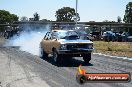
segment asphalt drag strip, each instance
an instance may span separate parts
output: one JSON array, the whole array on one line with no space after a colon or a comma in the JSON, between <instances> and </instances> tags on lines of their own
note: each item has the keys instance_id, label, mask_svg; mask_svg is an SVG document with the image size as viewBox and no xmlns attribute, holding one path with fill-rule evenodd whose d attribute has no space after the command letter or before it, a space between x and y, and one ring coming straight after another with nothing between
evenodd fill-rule
<instances>
[{"instance_id":1,"label":"asphalt drag strip","mask_svg":"<svg viewBox=\"0 0 132 87\"><path fill-rule=\"evenodd\" d=\"M94 54L92 55L92 59L89 64L85 64L82 59L83 58L74 58L64 62L62 65L58 66L54 65L51 60L51 59L48 60L39 58L39 57L29 53L22 51L19 50L18 47L1 47L0 50L0 82L1 82L0 86L5 87L49 87L131 87L132 83L132 82L126 83L87 83L83 85L78 84L76 80L76 76L77 70L79 65L82 64L82 68L87 69L85 70L89 73L126 73L128 72L132 74L132 62L127 60L117 59L100 55L96 55Z\"/></svg>"}]
</instances>

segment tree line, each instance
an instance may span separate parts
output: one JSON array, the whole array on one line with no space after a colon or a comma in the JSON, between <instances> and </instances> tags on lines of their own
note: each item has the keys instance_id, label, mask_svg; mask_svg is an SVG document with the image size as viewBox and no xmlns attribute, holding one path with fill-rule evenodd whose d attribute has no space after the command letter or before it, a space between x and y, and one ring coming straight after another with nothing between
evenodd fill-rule
<instances>
[{"instance_id":1,"label":"tree line","mask_svg":"<svg viewBox=\"0 0 132 87\"><path fill-rule=\"evenodd\" d=\"M44 19L40 20L40 16L37 12L33 14L33 17L32 18L28 18L25 16L24 16L20 18L16 14L12 14L8 11L2 10L0 10L0 24L9 24L14 22L15 21L45 21L43 22L47 21L51 21L52 20ZM56 20L58 22L73 22L77 20L78 22L80 19L79 13L76 14L75 9L70 7L64 7L59 9L58 9L55 14ZM132 2L129 2L126 6L126 8L123 20L125 23L132 23ZM120 16L117 17L117 22L121 22L122 21ZM129 29L129 31L131 34L132 36L132 29ZM77 14L77 18L76 20L76 16Z\"/></svg>"},{"instance_id":2,"label":"tree line","mask_svg":"<svg viewBox=\"0 0 132 87\"><path fill-rule=\"evenodd\" d=\"M18 21L19 17L17 15L13 14L12 14L8 11L4 10L0 10L0 24L9 24L13 22L14 21Z\"/></svg>"},{"instance_id":3,"label":"tree line","mask_svg":"<svg viewBox=\"0 0 132 87\"><path fill-rule=\"evenodd\" d=\"M55 14L56 20L58 22L72 22L76 21L76 16L75 9L73 8L68 7L64 7L62 8L57 10ZM40 16L37 12L33 14L33 18L29 18L29 19L25 16L21 17L20 20L21 21L50 21L52 20L44 19L40 20ZM78 12L77 15L77 21L81 20L80 19Z\"/></svg>"},{"instance_id":4,"label":"tree line","mask_svg":"<svg viewBox=\"0 0 132 87\"><path fill-rule=\"evenodd\" d=\"M75 9L70 7L64 7L59 9L58 9L55 14L56 20L56 21L61 22L74 22L76 20L76 16ZM18 21L19 18L20 17L14 14L12 14L8 11L2 10L0 10L0 24L5 24L12 23L14 21ZM123 20L125 23L132 23L132 2L129 2L126 6L126 8ZM33 14L33 18L29 18L29 19L25 16L24 16L20 18L20 21L40 21L40 17L40 16L37 12ZM120 16L118 16L117 19L118 22L121 22L122 21ZM77 21L81 20L80 19L79 13L77 13ZM46 19L42 19L41 21L51 21L47 19Z\"/></svg>"}]
</instances>

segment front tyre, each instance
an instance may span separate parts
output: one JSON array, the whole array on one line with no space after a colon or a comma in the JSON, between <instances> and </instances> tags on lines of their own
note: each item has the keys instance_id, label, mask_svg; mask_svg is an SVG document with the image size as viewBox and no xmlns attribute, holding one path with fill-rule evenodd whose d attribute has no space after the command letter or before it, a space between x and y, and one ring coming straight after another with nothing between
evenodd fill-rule
<instances>
[{"instance_id":1,"label":"front tyre","mask_svg":"<svg viewBox=\"0 0 132 87\"><path fill-rule=\"evenodd\" d=\"M57 49L52 49L53 57L53 62L58 65L59 63L60 65L61 60L60 56L56 50Z\"/></svg>"},{"instance_id":2,"label":"front tyre","mask_svg":"<svg viewBox=\"0 0 132 87\"><path fill-rule=\"evenodd\" d=\"M85 54L83 55L83 59L85 63L89 63L91 59L91 53L87 54Z\"/></svg>"},{"instance_id":3,"label":"front tyre","mask_svg":"<svg viewBox=\"0 0 132 87\"><path fill-rule=\"evenodd\" d=\"M39 50L40 51L39 54L40 58L44 59L45 57L45 59L48 58L48 54L46 53L42 47L40 47Z\"/></svg>"}]
</instances>

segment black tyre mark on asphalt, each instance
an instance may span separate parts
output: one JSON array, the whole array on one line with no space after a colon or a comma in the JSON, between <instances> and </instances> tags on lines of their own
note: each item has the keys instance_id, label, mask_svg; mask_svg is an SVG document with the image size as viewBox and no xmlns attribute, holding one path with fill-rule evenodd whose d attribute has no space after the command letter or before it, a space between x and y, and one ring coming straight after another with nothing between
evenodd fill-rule
<instances>
[{"instance_id":1,"label":"black tyre mark on asphalt","mask_svg":"<svg viewBox=\"0 0 132 87\"><path fill-rule=\"evenodd\" d=\"M49 84L49 79L51 79L55 80L57 77L57 80L56 81L61 83L65 86L75 86L80 87L77 85L72 85L70 84L75 84L75 80L73 78L69 77L69 73L70 71L73 72L72 75L76 72L76 67L68 66L69 67L65 66L59 67L55 66L48 62L40 59L38 59L39 63L35 61L38 58L35 56L31 55L28 53L13 49L12 50L10 53L12 56L16 56L21 61L22 58L24 62L25 60L25 63L29 64L29 63L33 64L31 63L37 63L32 66L39 67L36 69L31 69L39 72L36 73L45 80L44 78L48 78L46 79ZM93 65L93 66L89 68L94 69L96 69L96 71L100 71L98 70L104 71L109 68L111 69L109 70L117 70L119 69L119 71L123 72L125 67L126 67L127 69L127 65L129 70L130 65L126 64L128 63L122 65L120 63L116 63L118 62L114 60L109 61L106 59L107 60L103 60L106 58L99 59L95 58L93 59L95 60L91 61ZM95 83L91 84L87 83L89 84L85 84L84 87L99 87L97 86L103 87L101 86L105 85L109 87L130 87L128 86L132 84L131 83L127 84L119 83L120 84L116 83L117 84L113 83L105 83L101 84ZM68 72L66 72L66 70L64 68L71 70ZM120 64L122 68L123 66L124 68L120 70L120 68L117 67L120 67ZM49 75L50 77L44 77L45 73L47 76ZM62 79L62 77L65 82L61 81L58 81ZM9 52L8 50L5 51ZM55 87L54 84L53 87ZM96 64L93 63L98 63ZM72 63L74 63L73 61ZM113 65L113 69L112 67ZM40 75L39 73L40 71ZM43 71L44 73L42 73ZM15 52L12 52L13 51Z\"/></svg>"},{"instance_id":2,"label":"black tyre mark on asphalt","mask_svg":"<svg viewBox=\"0 0 132 87\"><path fill-rule=\"evenodd\" d=\"M2 87L1 83L2 84L0 81L0 87Z\"/></svg>"},{"instance_id":3,"label":"black tyre mark on asphalt","mask_svg":"<svg viewBox=\"0 0 132 87\"><path fill-rule=\"evenodd\" d=\"M19 51L13 50L16 52L13 52L13 55L11 50L11 53L9 53L16 57L17 59L17 57L24 60L25 57L27 61L24 62L29 63L31 63L29 64L35 63L35 67L39 65L39 68L36 69L41 69L42 70L40 76L41 78L41 75L44 79L44 75L43 77L42 72L43 72L49 76L51 78L58 81L62 84L63 83L65 83L65 85L70 85L68 86L72 85L70 86L74 85L74 87L75 87L76 84L76 87L78 87L78 86L75 80L73 79L75 78L69 77L69 73L64 70L60 68L58 68L58 67L48 63L47 62L42 60L39 58L41 61L41 62L42 63L38 64L34 61L35 57L34 56L29 54L29 53ZM37 70L35 69L37 68L33 69L33 70ZM47 79L48 81L50 80L48 79ZM65 80L65 82L61 82L64 81ZM75 82L74 83L74 84L71 83ZM8 50L7 51L9 54ZM74 74L73 76L75 76ZM25 55L26 54L28 55Z\"/></svg>"},{"instance_id":4,"label":"black tyre mark on asphalt","mask_svg":"<svg viewBox=\"0 0 132 87\"><path fill-rule=\"evenodd\" d=\"M10 82L6 84L6 87L10 87L14 82L17 82L22 80L26 80L28 78L19 78L21 79L17 79ZM37 77L39 76L31 76L30 78L32 79Z\"/></svg>"}]
</instances>

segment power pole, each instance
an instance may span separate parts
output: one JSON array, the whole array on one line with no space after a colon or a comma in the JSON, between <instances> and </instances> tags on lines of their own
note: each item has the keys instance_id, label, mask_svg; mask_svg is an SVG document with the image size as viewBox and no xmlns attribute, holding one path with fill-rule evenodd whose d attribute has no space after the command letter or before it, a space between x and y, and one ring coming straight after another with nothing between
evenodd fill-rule
<instances>
[{"instance_id":1,"label":"power pole","mask_svg":"<svg viewBox=\"0 0 132 87\"><path fill-rule=\"evenodd\" d=\"M76 24L76 28L74 29L77 29L77 18L78 14L77 16L78 4L78 0L76 0L76 22L75 20Z\"/></svg>"}]
</instances>

